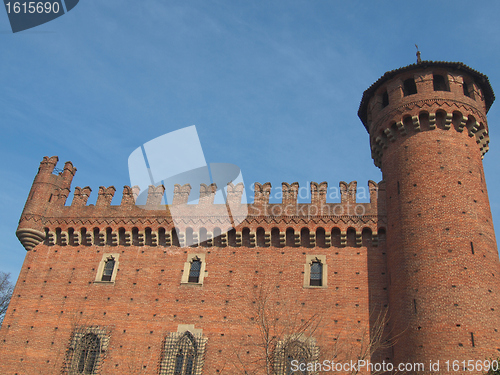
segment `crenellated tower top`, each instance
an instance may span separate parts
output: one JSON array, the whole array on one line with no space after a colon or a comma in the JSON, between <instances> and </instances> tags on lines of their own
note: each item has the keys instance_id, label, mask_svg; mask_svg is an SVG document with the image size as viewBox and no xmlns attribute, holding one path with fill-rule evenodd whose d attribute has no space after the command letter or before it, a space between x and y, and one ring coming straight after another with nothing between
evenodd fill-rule
<instances>
[{"instance_id":1,"label":"crenellated tower top","mask_svg":"<svg viewBox=\"0 0 500 375\"><path fill-rule=\"evenodd\" d=\"M495 98L493 91L487 76L459 62L446 62L422 61L422 62L387 72L364 92L359 109L358 115L370 135L370 145L375 165L381 167L384 150L399 137L404 137L416 132L438 128L449 130L452 126L460 133L466 128L470 137L474 136L483 156L488 150L489 137L486 115Z\"/></svg>"}]
</instances>

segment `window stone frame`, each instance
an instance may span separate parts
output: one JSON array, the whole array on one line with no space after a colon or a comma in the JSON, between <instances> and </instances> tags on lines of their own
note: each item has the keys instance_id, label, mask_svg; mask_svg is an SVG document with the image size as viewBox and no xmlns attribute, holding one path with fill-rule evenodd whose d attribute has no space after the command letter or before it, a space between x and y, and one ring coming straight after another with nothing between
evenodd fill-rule
<instances>
[{"instance_id":1,"label":"window stone frame","mask_svg":"<svg viewBox=\"0 0 500 375\"><path fill-rule=\"evenodd\" d=\"M308 363L316 363L319 359L319 348L316 344L316 340L314 338L305 336L302 332L301 334L285 335L283 339L277 342L274 352L274 370L277 375L287 375L286 372L287 348L291 345L300 345L305 350L308 355L306 361ZM308 373L308 375L318 375L319 372L313 371Z\"/></svg>"},{"instance_id":2,"label":"window stone frame","mask_svg":"<svg viewBox=\"0 0 500 375\"><path fill-rule=\"evenodd\" d=\"M206 345L208 338L203 335L203 329L194 329L194 325L180 324L179 323L177 332L172 332L166 337L162 346L162 353L160 365L160 375L174 375L177 354L178 352L179 346L184 336L188 333L194 338L196 351L192 375L202 375L203 368L205 359Z\"/></svg>"},{"instance_id":3,"label":"window stone frame","mask_svg":"<svg viewBox=\"0 0 500 375\"><path fill-rule=\"evenodd\" d=\"M187 255L187 260L184 265L183 273L181 279L181 284L188 285L194 285L203 286L204 278L207 276L205 256L205 253L191 253ZM191 264L196 258L201 261L201 265L199 279L197 283L189 282L189 276L191 268Z\"/></svg>"},{"instance_id":4,"label":"window stone frame","mask_svg":"<svg viewBox=\"0 0 500 375\"><path fill-rule=\"evenodd\" d=\"M96 276L94 282L95 283L114 284L116 278L119 265L119 258L120 254L118 253L104 253L100 262L97 269ZM111 259L109 258L113 258L115 263L112 275L110 281L103 281L102 279L105 266L107 260Z\"/></svg>"},{"instance_id":5,"label":"window stone frame","mask_svg":"<svg viewBox=\"0 0 500 375\"><path fill-rule=\"evenodd\" d=\"M326 255L306 255L306 262L304 266L304 275L303 288L320 289L329 287L328 286L327 282L328 278L328 268L326 262ZM314 261L319 261L322 265L322 286L314 286L310 285L311 266Z\"/></svg>"},{"instance_id":6,"label":"window stone frame","mask_svg":"<svg viewBox=\"0 0 500 375\"><path fill-rule=\"evenodd\" d=\"M92 375L97 375L101 373L102 365L106 357L107 351L109 345L110 335L106 329L98 326L88 326L86 327L80 327L75 330L72 335L66 357L65 369L64 373L70 375L79 375L78 369L79 363L79 358L81 350L79 347L80 342L82 341L87 334L94 334L98 337L100 344L100 351L96 361L96 364Z\"/></svg>"}]
</instances>

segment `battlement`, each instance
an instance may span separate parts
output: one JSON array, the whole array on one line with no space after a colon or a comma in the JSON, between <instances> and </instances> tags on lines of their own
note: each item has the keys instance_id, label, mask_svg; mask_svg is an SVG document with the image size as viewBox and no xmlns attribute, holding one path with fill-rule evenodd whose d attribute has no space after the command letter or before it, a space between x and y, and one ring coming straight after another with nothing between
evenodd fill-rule
<instances>
[{"instance_id":1,"label":"battlement","mask_svg":"<svg viewBox=\"0 0 500 375\"><path fill-rule=\"evenodd\" d=\"M434 130L455 131L474 140L478 147L482 158L489 149L489 138L486 114L495 98L487 77L460 63L423 61L416 64L388 72L369 88L364 93L358 114L370 135L370 143L373 159L376 166L381 167L384 153L391 144L402 138L407 138L419 133Z\"/></svg>"},{"instance_id":2,"label":"battlement","mask_svg":"<svg viewBox=\"0 0 500 375\"><path fill-rule=\"evenodd\" d=\"M430 101L422 105L409 106L393 114L374 126L374 130L370 138L372 157L376 166L381 167L382 159L384 152L390 144L395 142L399 139L410 136L416 133L438 129L449 131L454 131L467 134L469 138L472 138L478 146L482 159L489 148L490 139L485 119L478 113L470 108L459 106L455 103L449 103L437 100L435 101ZM432 106L440 108L432 112Z\"/></svg>"},{"instance_id":3,"label":"battlement","mask_svg":"<svg viewBox=\"0 0 500 375\"><path fill-rule=\"evenodd\" d=\"M254 184L254 203L247 204L242 199L244 188L242 183L234 184L230 182L225 189L225 203L214 203L218 187L214 184L207 185L201 184L199 188L199 197L193 194L193 187L189 184L174 186L172 202L166 206L164 198L165 186L149 186L145 205L136 205L136 200L141 192L138 186L124 186L120 204L114 205L110 204L116 192L115 186L99 187L95 205L87 203L93 191L89 186L83 187L75 187L71 205L65 205L70 190L72 178L76 170L70 162L66 162L64 171L57 175L53 174L58 158L54 157L43 159L18 227L17 235L28 251L46 238L49 233L73 228L79 233L83 227L90 232L96 228L100 230L119 223L130 230L136 226L140 232L144 230L146 226L158 229L160 225L166 225L166 230L178 229L183 231L190 227L200 229L207 223L219 222L221 228L225 229L235 227L252 226L258 222L265 226L275 225L279 223L302 225L317 219L324 222L338 222L341 218L343 225L339 230L347 233L348 223L354 224L371 222L375 233L377 229L378 216L385 213L385 184L369 181L366 191L370 198L368 203L357 201L357 182L340 182L338 188L328 188L327 182L310 182L309 192L297 182L291 183L282 182L281 188L272 189L270 182ZM298 203L299 197L311 196L311 203ZM270 203L271 196L282 201L281 203ZM231 219L239 216L238 225L234 225ZM327 199L340 200L340 203L327 203ZM197 198L195 203L189 203L190 197Z\"/></svg>"}]
</instances>

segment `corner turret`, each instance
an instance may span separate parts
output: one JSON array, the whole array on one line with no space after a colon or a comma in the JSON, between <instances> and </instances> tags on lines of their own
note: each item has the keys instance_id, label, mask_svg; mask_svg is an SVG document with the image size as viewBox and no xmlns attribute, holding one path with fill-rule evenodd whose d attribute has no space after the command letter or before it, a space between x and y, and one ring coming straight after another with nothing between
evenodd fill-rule
<instances>
[{"instance_id":1,"label":"corner turret","mask_svg":"<svg viewBox=\"0 0 500 375\"><path fill-rule=\"evenodd\" d=\"M58 161L58 156L49 157L45 156L40 164L38 172L34 180L17 229L16 234L26 250L30 250L45 239L43 220L47 211L55 209L59 206L64 206L67 198L69 194L72 180L76 171L71 162L66 162L63 170L57 174L53 173Z\"/></svg>"}]
</instances>

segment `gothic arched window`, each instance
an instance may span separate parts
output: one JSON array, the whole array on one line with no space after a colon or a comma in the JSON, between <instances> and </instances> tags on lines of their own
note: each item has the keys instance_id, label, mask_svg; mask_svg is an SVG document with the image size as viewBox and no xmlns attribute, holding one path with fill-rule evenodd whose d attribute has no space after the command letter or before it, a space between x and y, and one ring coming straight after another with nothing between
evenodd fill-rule
<instances>
[{"instance_id":1,"label":"gothic arched window","mask_svg":"<svg viewBox=\"0 0 500 375\"><path fill-rule=\"evenodd\" d=\"M195 340L191 333L186 332L183 337L179 340L175 362L174 375L191 375L193 374L196 351Z\"/></svg>"},{"instance_id":2,"label":"gothic arched window","mask_svg":"<svg viewBox=\"0 0 500 375\"><path fill-rule=\"evenodd\" d=\"M172 333L166 337L164 344L164 350L161 361L160 370L160 375L201 375L203 369L205 348L207 339L202 334L201 330L194 329L193 325L194 333L187 331Z\"/></svg>"},{"instance_id":3,"label":"gothic arched window","mask_svg":"<svg viewBox=\"0 0 500 375\"><path fill-rule=\"evenodd\" d=\"M275 373L278 375L317 375L317 370L310 371L312 363L314 369L319 355L319 349L315 344L315 340L312 338L308 338L303 335L284 337L284 341L278 341L276 348L274 362Z\"/></svg>"},{"instance_id":4,"label":"gothic arched window","mask_svg":"<svg viewBox=\"0 0 500 375\"><path fill-rule=\"evenodd\" d=\"M100 353L100 340L96 334L92 333L87 333L82 339L79 345L80 350L76 357L78 359L77 374L94 374Z\"/></svg>"},{"instance_id":5,"label":"gothic arched window","mask_svg":"<svg viewBox=\"0 0 500 375\"><path fill-rule=\"evenodd\" d=\"M105 355L109 341L109 337L104 330L98 327L80 327L74 332L68 352L66 373L70 375L94 375L100 373L101 365Z\"/></svg>"},{"instance_id":6,"label":"gothic arched window","mask_svg":"<svg viewBox=\"0 0 500 375\"><path fill-rule=\"evenodd\" d=\"M303 368L307 368L307 363L310 362L310 355L305 347L301 343L296 341L288 344L285 349L285 361L286 359L285 368L285 375L300 374L307 375L310 373L305 369L302 371L293 371L298 369L296 368L304 363Z\"/></svg>"}]
</instances>

